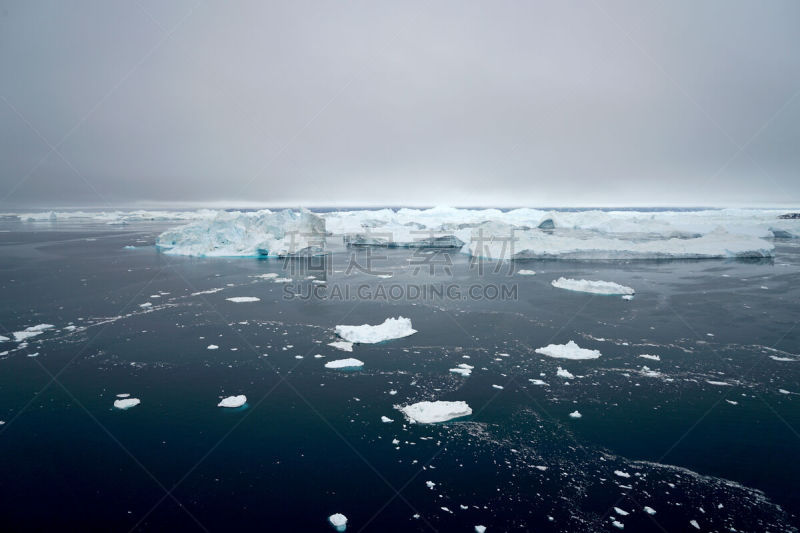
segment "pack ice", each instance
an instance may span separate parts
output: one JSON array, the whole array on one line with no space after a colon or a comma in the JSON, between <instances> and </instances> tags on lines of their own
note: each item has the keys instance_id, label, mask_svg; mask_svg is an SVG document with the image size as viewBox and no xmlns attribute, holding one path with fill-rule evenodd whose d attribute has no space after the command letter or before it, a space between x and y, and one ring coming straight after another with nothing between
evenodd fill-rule
<instances>
[{"instance_id":1,"label":"pack ice","mask_svg":"<svg viewBox=\"0 0 800 533\"><path fill-rule=\"evenodd\" d=\"M264 210L252 212L229 212L221 211L211 218L201 219L183 226L168 230L159 235L156 241L157 247L170 254L194 256L268 256L275 257L302 256L319 254L324 251L325 227L325 220L305 209L276 211Z\"/></svg>"},{"instance_id":2,"label":"pack ice","mask_svg":"<svg viewBox=\"0 0 800 533\"><path fill-rule=\"evenodd\" d=\"M417 332L412 326L410 319L400 316L396 318L387 318L382 324L376 325L363 324L359 326L347 325L337 325L335 328L335 333L344 340L353 343L373 344L385 341L409 336Z\"/></svg>"}]
</instances>

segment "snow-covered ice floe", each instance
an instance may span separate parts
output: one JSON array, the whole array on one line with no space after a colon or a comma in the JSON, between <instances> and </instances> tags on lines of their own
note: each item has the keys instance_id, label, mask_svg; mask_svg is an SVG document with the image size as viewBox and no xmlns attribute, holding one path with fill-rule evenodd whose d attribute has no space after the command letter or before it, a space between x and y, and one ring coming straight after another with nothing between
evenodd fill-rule
<instances>
[{"instance_id":1,"label":"snow-covered ice floe","mask_svg":"<svg viewBox=\"0 0 800 533\"><path fill-rule=\"evenodd\" d=\"M113 404L115 408L123 410L129 409L140 404L140 400L137 398L129 398L128 397L124 398L115 400Z\"/></svg>"},{"instance_id":2,"label":"snow-covered ice floe","mask_svg":"<svg viewBox=\"0 0 800 533\"><path fill-rule=\"evenodd\" d=\"M399 410L412 422L425 424L445 422L457 418L468 416L472 414L472 410L466 402L462 401L423 401L405 406L396 405L395 408Z\"/></svg>"},{"instance_id":3,"label":"snow-covered ice floe","mask_svg":"<svg viewBox=\"0 0 800 533\"><path fill-rule=\"evenodd\" d=\"M344 359L336 360L325 363L325 368L332 369L349 369L360 368L364 366L364 362L354 358L348 358Z\"/></svg>"},{"instance_id":4,"label":"snow-covered ice floe","mask_svg":"<svg viewBox=\"0 0 800 533\"><path fill-rule=\"evenodd\" d=\"M218 407L229 408L235 408L243 406L246 403L247 399L245 395L237 395L224 398L218 403Z\"/></svg>"},{"instance_id":5,"label":"snow-covered ice floe","mask_svg":"<svg viewBox=\"0 0 800 533\"><path fill-rule=\"evenodd\" d=\"M266 256L279 257L317 255L324 252L325 222L321 217L304 209L299 211L289 210L277 211L263 210L252 212L230 212L220 211L213 217L196 221L186 225L168 230L159 235L156 241L158 247L169 254L195 256Z\"/></svg>"},{"instance_id":6,"label":"snow-covered ice floe","mask_svg":"<svg viewBox=\"0 0 800 533\"><path fill-rule=\"evenodd\" d=\"M363 324L359 326L339 325L335 326L335 332L338 336L351 343L357 343L372 344L394 339L402 338L418 332L413 329L410 319L400 316L396 318L387 318L382 324L376 325Z\"/></svg>"},{"instance_id":7,"label":"snow-covered ice floe","mask_svg":"<svg viewBox=\"0 0 800 533\"><path fill-rule=\"evenodd\" d=\"M345 515L340 513L336 513L328 516L328 522L333 526L336 531L341 532L345 531L348 520Z\"/></svg>"},{"instance_id":8,"label":"snow-covered ice floe","mask_svg":"<svg viewBox=\"0 0 800 533\"><path fill-rule=\"evenodd\" d=\"M614 282L604 281L579 280L561 277L551 282L552 286L558 288L579 292L583 292L595 294L612 295L632 295L635 293L634 289Z\"/></svg>"},{"instance_id":9,"label":"snow-covered ice floe","mask_svg":"<svg viewBox=\"0 0 800 533\"><path fill-rule=\"evenodd\" d=\"M580 348L574 341L570 340L567 344L560 345L556 344L552 344L535 350L535 352L544 355L554 358L577 360L587 360L600 358L601 354L600 351L596 350Z\"/></svg>"}]
</instances>

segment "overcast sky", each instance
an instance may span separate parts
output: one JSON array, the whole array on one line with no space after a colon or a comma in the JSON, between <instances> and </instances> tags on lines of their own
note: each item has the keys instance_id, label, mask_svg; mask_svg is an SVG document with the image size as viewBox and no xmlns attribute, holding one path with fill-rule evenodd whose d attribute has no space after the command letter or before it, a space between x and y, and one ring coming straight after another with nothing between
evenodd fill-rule
<instances>
[{"instance_id":1,"label":"overcast sky","mask_svg":"<svg viewBox=\"0 0 800 533\"><path fill-rule=\"evenodd\" d=\"M800 204L800 1L625 1L385 2L295 1L273 2L51 1L0 1L0 209L39 206L107 206L171 204L351 206L364 205L556 206Z\"/></svg>"}]
</instances>

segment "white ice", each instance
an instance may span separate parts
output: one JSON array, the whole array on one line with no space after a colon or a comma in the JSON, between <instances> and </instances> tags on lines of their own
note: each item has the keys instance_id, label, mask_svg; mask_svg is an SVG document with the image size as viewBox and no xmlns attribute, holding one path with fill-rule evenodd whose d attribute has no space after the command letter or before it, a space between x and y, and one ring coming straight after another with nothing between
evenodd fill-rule
<instances>
[{"instance_id":1,"label":"white ice","mask_svg":"<svg viewBox=\"0 0 800 533\"><path fill-rule=\"evenodd\" d=\"M346 516L340 513L336 513L329 516L328 519L329 523L334 527L336 531L341 532L345 531L348 520Z\"/></svg>"},{"instance_id":2,"label":"white ice","mask_svg":"<svg viewBox=\"0 0 800 533\"><path fill-rule=\"evenodd\" d=\"M253 297L243 296L241 297L234 297L226 298L227 301L230 301L234 303L242 303L257 302L261 299L257 297Z\"/></svg>"},{"instance_id":3,"label":"white ice","mask_svg":"<svg viewBox=\"0 0 800 533\"><path fill-rule=\"evenodd\" d=\"M418 332L413 329L410 319L400 316L396 318L387 318L382 324L376 325L363 324L359 326L341 325L336 325L335 330L336 334L345 340L352 343L363 343L372 344L394 339L402 338Z\"/></svg>"},{"instance_id":4,"label":"white ice","mask_svg":"<svg viewBox=\"0 0 800 533\"><path fill-rule=\"evenodd\" d=\"M563 345L553 344L535 350L535 352L544 355L554 358L577 360L588 360L600 358L601 354L598 350L580 348L574 341L570 340L568 343Z\"/></svg>"},{"instance_id":5,"label":"white ice","mask_svg":"<svg viewBox=\"0 0 800 533\"><path fill-rule=\"evenodd\" d=\"M466 402L462 401L423 401L402 407L398 405L394 407L404 413L409 420L413 422L425 424L443 422L457 418L467 416L472 414L472 410Z\"/></svg>"},{"instance_id":6,"label":"white ice","mask_svg":"<svg viewBox=\"0 0 800 533\"><path fill-rule=\"evenodd\" d=\"M353 343L344 341L333 341L335 342L328 343L328 345L342 351L351 352L353 351Z\"/></svg>"},{"instance_id":7,"label":"white ice","mask_svg":"<svg viewBox=\"0 0 800 533\"><path fill-rule=\"evenodd\" d=\"M247 399L245 395L238 395L236 396L230 396L223 399L218 403L218 407L231 408L235 408L243 406L246 403Z\"/></svg>"},{"instance_id":8,"label":"white ice","mask_svg":"<svg viewBox=\"0 0 800 533\"><path fill-rule=\"evenodd\" d=\"M345 359L336 360L325 363L325 368L332 369L357 368L363 367L364 362L354 358L347 358Z\"/></svg>"},{"instance_id":9,"label":"white ice","mask_svg":"<svg viewBox=\"0 0 800 533\"><path fill-rule=\"evenodd\" d=\"M113 404L115 408L125 410L133 407L141 403L138 398L124 398L115 400Z\"/></svg>"},{"instance_id":10,"label":"white ice","mask_svg":"<svg viewBox=\"0 0 800 533\"><path fill-rule=\"evenodd\" d=\"M632 295L635 293L634 289L614 282L604 281L596 281L580 279L580 280L561 277L551 282L553 287L579 292L583 292L595 294L612 295Z\"/></svg>"},{"instance_id":11,"label":"white ice","mask_svg":"<svg viewBox=\"0 0 800 533\"><path fill-rule=\"evenodd\" d=\"M563 378L568 379L574 379L575 376L567 370L559 366L557 369L556 375Z\"/></svg>"}]
</instances>

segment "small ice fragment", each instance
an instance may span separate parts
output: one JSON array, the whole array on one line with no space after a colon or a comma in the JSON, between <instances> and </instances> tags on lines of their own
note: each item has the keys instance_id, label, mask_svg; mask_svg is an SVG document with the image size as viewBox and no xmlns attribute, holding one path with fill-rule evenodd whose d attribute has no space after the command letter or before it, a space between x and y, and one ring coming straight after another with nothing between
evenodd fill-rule
<instances>
[{"instance_id":1,"label":"small ice fragment","mask_svg":"<svg viewBox=\"0 0 800 533\"><path fill-rule=\"evenodd\" d=\"M504 388L503 386L494 384L493 383L492 387L499 390L503 390Z\"/></svg>"},{"instance_id":2,"label":"small ice fragment","mask_svg":"<svg viewBox=\"0 0 800 533\"><path fill-rule=\"evenodd\" d=\"M643 510L648 514L652 515L656 514L656 512L653 508L648 506L644 506Z\"/></svg>"},{"instance_id":3,"label":"small ice fragment","mask_svg":"<svg viewBox=\"0 0 800 533\"><path fill-rule=\"evenodd\" d=\"M631 477L629 473L620 470L616 470L615 469L614 474L620 477L626 478L630 478Z\"/></svg>"},{"instance_id":4,"label":"small ice fragment","mask_svg":"<svg viewBox=\"0 0 800 533\"><path fill-rule=\"evenodd\" d=\"M656 361L660 361L660 356L658 355L642 354L637 357L653 360Z\"/></svg>"},{"instance_id":5,"label":"small ice fragment","mask_svg":"<svg viewBox=\"0 0 800 533\"><path fill-rule=\"evenodd\" d=\"M137 398L126 398L122 399L115 400L113 404L115 408L119 409L124 410L128 409L140 404L140 400Z\"/></svg>"},{"instance_id":6,"label":"small ice fragment","mask_svg":"<svg viewBox=\"0 0 800 533\"><path fill-rule=\"evenodd\" d=\"M487 529L486 526L481 525L478 525L474 526L475 533L485 533L486 529Z\"/></svg>"},{"instance_id":7,"label":"small ice fragment","mask_svg":"<svg viewBox=\"0 0 800 533\"><path fill-rule=\"evenodd\" d=\"M625 511L618 507L614 507L614 511L621 516L628 516L630 513L626 511Z\"/></svg>"},{"instance_id":8,"label":"small ice fragment","mask_svg":"<svg viewBox=\"0 0 800 533\"><path fill-rule=\"evenodd\" d=\"M253 297L243 296L241 297L234 297L226 298L227 301L230 301L234 303L240 303L257 302L261 299L257 297Z\"/></svg>"},{"instance_id":9,"label":"small ice fragment","mask_svg":"<svg viewBox=\"0 0 800 533\"><path fill-rule=\"evenodd\" d=\"M692 527L699 530L701 528L696 520L692 520L689 522Z\"/></svg>"},{"instance_id":10,"label":"small ice fragment","mask_svg":"<svg viewBox=\"0 0 800 533\"><path fill-rule=\"evenodd\" d=\"M553 280L550 284L554 287L573 291L607 295L633 295L635 292L633 288L618 284L614 282L603 281L579 280L561 277L557 280Z\"/></svg>"},{"instance_id":11,"label":"small ice fragment","mask_svg":"<svg viewBox=\"0 0 800 533\"><path fill-rule=\"evenodd\" d=\"M344 341L335 341L327 344L332 347L343 351L352 352L353 350L353 343Z\"/></svg>"},{"instance_id":12,"label":"small ice fragment","mask_svg":"<svg viewBox=\"0 0 800 533\"><path fill-rule=\"evenodd\" d=\"M217 345L211 344L207 346L208 351L209 350L215 350L219 348L219 346Z\"/></svg>"},{"instance_id":13,"label":"small ice fragment","mask_svg":"<svg viewBox=\"0 0 800 533\"><path fill-rule=\"evenodd\" d=\"M336 531L340 532L344 532L346 529L346 525L348 520L345 515L339 513L329 515L328 519L329 523L333 526Z\"/></svg>"},{"instance_id":14,"label":"small ice fragment","mask_svg":"<svg viewBox=\"0 0 800 533\"><path fill-rule=\"evenodd\" d=\"M410 421L423 424L443 422L462 417L467 416L472 414L472 410L466 402L462 401L424 401L405 406L394 406L406 415Z\"/></svg>"},{"instance_id":15,"label":"small ice fragment","mask_svg":"<svg viewBox=\"0 0 800 533\"><path fill-rule=\"evenodd\" d=\"M620 529L624 529L624 524L616 520L612 520L612 525L617 528Z\"/></svg>"},{"instance_id":16,"label":"small ice fragment","mask_svg":"<svg viewBox=\"0 0 800 533\"><path fill-rule=\"evenodd\" d=\"M357 368L364 367L364 362L354 358L348 358L344 359L330 361L324 364L325 368L332 369Z\"/></svg>"},{"instance_id":17,"label":"small ice fragment","mask_svg":"<svg viewBox=\"0 0 800 533\"><path fill-rule=\"evenodd\" d=\"M582 417L582 415L577 409L569 414L570 417L573 418L577 419Z\"/></svg>"},{"instance_id":18,"label":"small ice fragment","mask_svg":"<svg viewBox=\"0 0 800 533\"><path fill-rule=\"evenodd\" d=\"M435 485L435 483L431 481L426 481L425 483L428 488L432 490L434 489Z\"/></svg>"},{"instance_id":19,"label":"small ice fragment","mask_svg":"<svg viewBox=\"0 0 800 533\"><path fill-rule=\"evenodd\" d=\"M393 421L393 419L391 419L385 416L381 416L381 421L384 423L392 423Z\"/></svg>"},{"instance_id":20,"label":"small ice fragment","mask_svg":"<svg viewBox=\"0 0 800 533\"><path fill-rule=\"evenodd\" d=\"M139 307L142 308L147 308L152 306L152 303L150 302L145 302L147 303L140 304Z\"/></svg>"},{"instance_id":21,"label":"small ice fragment","mask_svg":"<svg viewBox=\"0 0 800 533\"><path fill-rule=\"evenodd\" d=\"M245 395L239 395L227 397L223 399L218 403L218 407L231 408L235 408L243 406L246 403L247 399Z\"/></svg>"},{"instance_id":22,"label":"small ice fragment","mask_svg":"<svg viewBox=\"0 0 800 533\"><path fill-rule=\"evenodd\" d=\"M372 344L405 337L418 332L413 329L410 319L400 316L396 318L387 318L382 324L374 325L365 324L356 326L344 325L337 325L334 332L343 339L349 342L358 343Z\"/></svg>"},{"instance_id":23,"label":"small ice fragment","mask_svg":"<svg viewBox=\"0 0 800 533\"><path fill-rule=\"evenodd\" d=\"M574 341L570 340L567 344L560 345L556 344L551 344L545 347L536 349L535 352L544 355L555 358L578 360L598 359L601 355L600 351L588 349L580 348Z\"/></svg>"},{"instance_id":24,"label":"small ice fragment","mask_svg":"<svg viewBox=\"0 0 800 533\"><path fill-rule=\"evenodd\" d=\"M517 271L518 274L523 275L534 275L537 273L533 270L523 269L521 269Z\"/></svg>"},{"instance_id":25,"label":"small ice fragment","mask_svg":"<svg viewBox=\"0 0 800 533\"><path fill-rule=\"evenodd\" d=\"M560 377L567 379L574 379L575 376L573 374L559 366L556 373L557 376Z\"/></svg>"}]
</instances>

